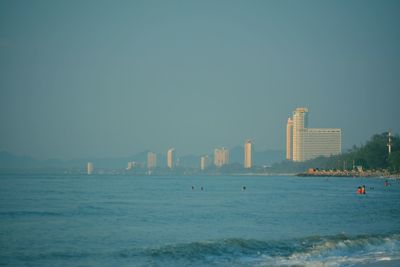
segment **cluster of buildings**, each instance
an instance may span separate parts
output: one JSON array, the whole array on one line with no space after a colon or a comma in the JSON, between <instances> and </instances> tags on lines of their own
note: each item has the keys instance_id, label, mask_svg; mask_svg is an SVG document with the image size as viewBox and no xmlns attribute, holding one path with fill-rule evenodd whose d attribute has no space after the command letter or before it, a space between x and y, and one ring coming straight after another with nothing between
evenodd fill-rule
<instances>
[{"instance_id":1,"label":"cluster of buildings","mask_svg":"<svg viewBox=\"0 0 400 267\"><path fill-rule=\"evenodd\" d=\"M211 165L213 159L213 164L218 168L229 164L229 150L224 147L220 148L215 148L213 157L206 155L200 157L200 170L204 170ZM252 153L253 153L251 140L246 140L245 144L244 157L244 168L252 168L253 164L252 159ZM167 151L167 169L173 169L177 164L176 162L177 160L175 156L175 149L172 148ZM148 152L147 159L147 169L151 170L157 167L157 158L156 153L152 152Z\"/></svg>"},{"instance_id":2,"label":"cluster of buildings","mask_svg":"<svg viewBox=\"0 0 400 267\"><path fill-rule=\"evenodd\" d=\"M148 152L147 155L147 162L146 166L148 170L152 170L156 168L157 168L157 154L154 152ZM169 169L173 169L176 165L175 149L173 148L172 148L167 151L167 168Z\"/></svg>"},{"instance_id":3,"label":"cluster of buildings","mask_svg":"<svg viewBox=\"0 0 400 267\"><path fill-rule=\"evenodd\" d=\"M218 148L214 150L214 165L218 168L219 168L225 165L229 164L229 150L224 147L220 148ZM249 169L253 167L253 144L251 140L246 140L244 146L244 159L243 166L245 169ZM200 170L204 170L210 165L211 161L210 157L207 155L200 157Z\"/></svg>"},{"instance_id":4,"label":"cluster of buildings","mask_svg":"<svg viewBox=\"0 0 400 267\"><path fill-rule=\"evenodd\" d=\"M335 128L308 128L308 108L301 107L296 109L288 120L286 130L286 159L296 162L300 162L315 158L319 156L327 156L336 155L341 153L341 129ZM209 155L200 156L200 169L204 170L213 162L216 167L220 168L225 165L229 164L229 150L223 147L214 149L213 159ZM243 167L250 170L253 166L253 144L251 140L246 140L244 144L244 158ZM147 152L147 162L146 166L147 170L151 171L157 168L157 154L154 152ZM177 166L177 162L175 154L175 149L172 148L167 151L167 169L173 169ZM89 162L86 169L88 174L93 174L93 163ZM132 170L135 166L135 162L128 162L127 170Z\"/></svg>"}]
</instances>

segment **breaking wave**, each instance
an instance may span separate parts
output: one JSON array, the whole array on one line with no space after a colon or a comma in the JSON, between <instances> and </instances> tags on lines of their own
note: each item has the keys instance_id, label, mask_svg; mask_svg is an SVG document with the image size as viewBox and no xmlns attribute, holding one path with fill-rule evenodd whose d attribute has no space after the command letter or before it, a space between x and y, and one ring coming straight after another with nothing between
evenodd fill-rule
<instances>
[{"instance_id":1,"label":"breaking wave","mask_svg":"<svg viewBox=\"0 0 400 267\"><path fill-rule=\"evenodd\" d=\"M384 236L374 235L367 235L351 237L344 235L327 236L323 237L319 236L314 236L306 238L281 241L264 241L244 239L228 239L162 246L163 247L145 249L142 253L147 257L155 260L160 259L172 262L182 260L194 263L208 265L257 266L351 266L355 264L366 263L384 260L400 260L400 234L393 234Z\"/></svg>"},{"instance_id":2,"label":"breaking wave","mask_svg":"<svg viewBox=\"0 0 400 267\"><path fill-rule=\"evenodd\" d=\"M279 241L265 241L236 238L177 244L173 244L155 247L126 249L106 252L72 251L44 253L37 255L20 255L19 259L23 261L69 260L73 259L106 262L110 259L119 260L132 266L260 266L311 266L316 267L321 266L349 266L386 260L400 260L400 234L392 234L390 235L373 235L349 236L345 235L323 236L314 236L305 238Z\"/></svg>"}]
</instances>

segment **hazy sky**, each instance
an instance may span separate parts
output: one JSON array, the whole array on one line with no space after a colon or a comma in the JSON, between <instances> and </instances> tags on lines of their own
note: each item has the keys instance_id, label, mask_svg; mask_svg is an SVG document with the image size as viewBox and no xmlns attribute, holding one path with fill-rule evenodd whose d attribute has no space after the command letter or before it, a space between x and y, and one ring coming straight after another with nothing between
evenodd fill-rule
<instances>
[{"instance_id":1,"label":"hazy sky","mask_svg":"<svg viewBox=\"0 0 400 267\"><path fill-rule=\"evenodd\" d=\"M199 1L52 1L0 1L0 150L43 158L70 158L92 156L126 156L150 149L161 153L174 146L179 154L197 154L210 153L214 147L242 145L246 138L254 139L257 149L284 149L286 120L297 106L309 107L309 127L342 127L343 148L364 142L373 134L392 129L396 134L400 132L399 106L400 92L400 1Z\"/></svg>"}]
</instances>

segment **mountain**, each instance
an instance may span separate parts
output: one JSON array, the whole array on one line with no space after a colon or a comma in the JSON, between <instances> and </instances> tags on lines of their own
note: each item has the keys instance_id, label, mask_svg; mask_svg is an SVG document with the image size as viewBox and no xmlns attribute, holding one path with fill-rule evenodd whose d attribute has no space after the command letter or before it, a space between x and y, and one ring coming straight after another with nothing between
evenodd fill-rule
<instances>
[{"instance_id":1,"label":"mountain","mask_svg":"<svg viewBox=\"0 0 400 267\"><path fill-rule=\"evenodd\" d=\"M273 150L257 151L257 149L254 153L254 165L258 166L271 165L282 161L285 160L285 152L280 150Z\"/></svg>"},{"instance_id":2,"label":"mountain","mask_svg":"<svg viewBox=\"0 0 400 267\"><path fill-rule=\"evenodd\" d=\"M238 163L243 164L244 160L244 148L241 146L237 146L229 150L229 163Z\"/></svg>"},{"instance_id":3,"label":"mountain","mask_svg":"<svg viewBox=\"0 0 400 267\"><path fill-rule=\"evenodd\" d=\"M187 155L179 158L179 166L193 168L199 168L200 164L200 156L194 155Z\"/></svg>"},{"instance_id":4,"label":"mountain","mask_svg":"<svg viewBox=\"0 0 400 267\"><path fill-rule=\"evenodd\" d=\"M0 168L29 168L33 167L37 165L38 161L28 156L17 156L7 152L1 150L0 155Z\"/></svg>"},{"instance_id":5,"label":"mountain","mask_svg":"<svg viewBox=\"0 0 400 267\"><path fill-rule=\"evenodd\" d=\"M285 152L280 150L270 150L258 151L254 148L253 155L253 164L257 166L271 165L271 164L283 161L285 158ZM236 163L243 164L244 160L244 148L241 146L236 146L230 150L230 163Z\"/></svg>"}]
</instances>

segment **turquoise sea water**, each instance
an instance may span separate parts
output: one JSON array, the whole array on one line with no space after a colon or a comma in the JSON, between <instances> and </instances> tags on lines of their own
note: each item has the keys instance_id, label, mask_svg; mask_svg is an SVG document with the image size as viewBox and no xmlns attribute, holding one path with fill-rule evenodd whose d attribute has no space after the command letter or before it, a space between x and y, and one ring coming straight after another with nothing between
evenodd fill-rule
<instances>
[{"instance_id":1,"label":"turquoise sea water","mask_svg":"<svg viewBox=\"0 0 400 267\"><path fill-rule=\"evenodd\" d=\"M350 266L360 263L400 259L400 182L392 180L390 187L384 187L383 179L335 178L266 177L251 176L159 177L41 175L1 174L0 179L0 265L5 266ZM357 186L366 184L367 194L363 196L355 194Z\"/></svg>"}]
</instances>

